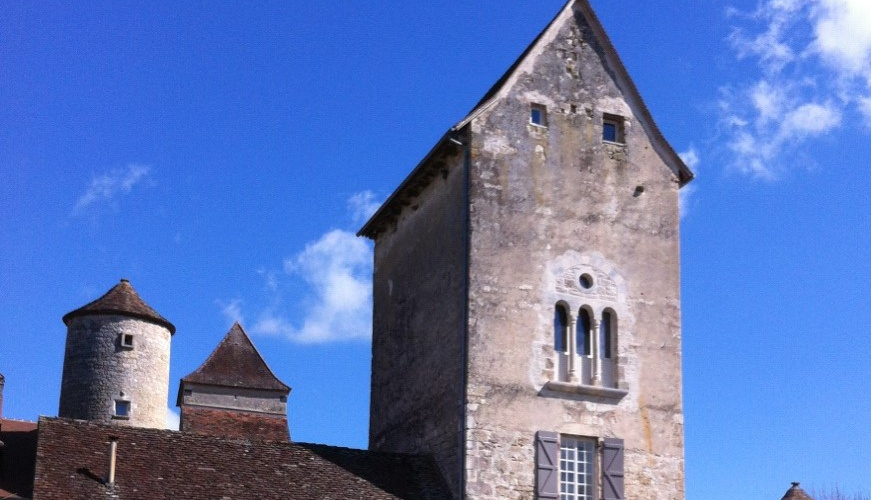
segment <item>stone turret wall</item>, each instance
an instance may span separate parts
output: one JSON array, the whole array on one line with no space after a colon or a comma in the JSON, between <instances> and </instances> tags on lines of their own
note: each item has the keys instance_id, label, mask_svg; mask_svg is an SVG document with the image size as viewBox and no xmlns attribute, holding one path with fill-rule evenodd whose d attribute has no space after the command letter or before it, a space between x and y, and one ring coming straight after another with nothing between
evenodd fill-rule
<instances>
[{"instance_id":1,"label":"stone turret wall","mask_svg":"<svg viewBox=\"0 0 871 500\"><path fill-rule=\"evenodd\" d=\"M169 380L170 332L166 327L144 320L117 315L90 315L72 318L68 325L59 409L58 414L62 417L141 427L165 428ZM116 401L129 401L129 416L116 415ZM132 347L122 346L123 335L132 335Z\"/></svg>"}]
</instances>

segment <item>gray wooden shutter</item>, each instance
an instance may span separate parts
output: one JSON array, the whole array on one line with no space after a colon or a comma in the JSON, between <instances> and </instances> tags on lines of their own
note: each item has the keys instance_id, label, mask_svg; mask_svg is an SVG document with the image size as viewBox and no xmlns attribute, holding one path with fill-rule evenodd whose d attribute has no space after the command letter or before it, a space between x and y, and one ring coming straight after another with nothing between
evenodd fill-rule
<instances>
[{"instance_id":1,"label":"gray wooden shutter","mask_svg":"<svg viewBox=\"0 0 871 500\"><path fill-rule=\"evenodd\" d=\"M611 438L607 438L603 440L602 453L602 500L621 500L625 499L624 488L624 443L622 439Z\"/></svg>"},{"instance_id":2,"label":"gray wooden shutter","mask_svg":"<svg viewBox=\"0 0 871 500\"><path fill-rule=\"evenodd\" d=\"M559 439L558 434L551 432L539 431L536 435L536 494L538 499L555 499L559 498L559 461Z\"/></svg>"}]
</instances>

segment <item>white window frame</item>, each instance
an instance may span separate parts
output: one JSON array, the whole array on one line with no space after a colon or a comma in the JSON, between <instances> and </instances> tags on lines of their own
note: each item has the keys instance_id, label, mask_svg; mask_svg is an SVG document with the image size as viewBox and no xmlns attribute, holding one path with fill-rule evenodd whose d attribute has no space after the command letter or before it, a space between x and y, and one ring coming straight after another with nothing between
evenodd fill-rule
<instances>
[{"instance_id":1,"label":"white window frame","mask_svg":"<svg viewBox=\"0 0 871 500\"><path fill-rule=\"evenodd\" d=\"M604 144L610 144L625 145L625 118L617 115L604 113L602 120L602 139ZM609 140L605 139L605 129L606 125L610 125L614 127L615 131L615 135L614 140Z\"/></svg>"},{"instance_id":2,"label":"white window frame","mask_svg":"<svg viewBox=\"0 0 871 500\"><path fill-rule=\"evenodd\" d=\"M530 106L529 123L534 126L538 127L547 128L548 126L548 117L547 108L545 105L534 103L533 102ZM535 120L536 114L538 114L538 121Z\"/></svg>"},{"instance_id":3,"label":"white window frame","mask_svg":"<svg viewBox=\"0 0 871 500\"><path fill-rule=\"evenodd\" d=\"M126 333L119 333L119 343L120 347L127 349L134 349L134 335Z\"/></svg>"},{"instance_id":4,"label":"white window frame","mask_svg":"<svg viewBox=\"0 0 871 500\"><path fill-rule=\"evenodd\" d=\"M598 466L597 439L561 435L559 446L559 480L560 500L598 500Z\"/></svg>"},{"instance_id":5,"label":"white window frame","mask_svg":"<svg viewBox=\"0 0 871 500\"><path fill-rule=\"evenodd\" d=\"M114 399L113 414L112 418L117 419L129 419L131 415L132 411L132 401L125 399ZM126 411L123 413L119 413L119 408L126 408Z\"/></svg>"}]
</instances>

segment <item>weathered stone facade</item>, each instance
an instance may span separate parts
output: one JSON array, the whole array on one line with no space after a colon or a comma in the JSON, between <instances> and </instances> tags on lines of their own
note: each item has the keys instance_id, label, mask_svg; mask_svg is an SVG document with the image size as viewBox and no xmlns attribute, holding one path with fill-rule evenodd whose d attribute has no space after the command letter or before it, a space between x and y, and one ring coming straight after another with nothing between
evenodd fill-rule
<instances>
[{"instance_id":1,"label":"weathered stone facade","mask_svg":"<svg viewBox=\"0 0 871 500\"><path fill-rule=\"evenodd\" d=\"M70 318L68 325L58 416L62 417L142 427L162 428L166 427L166 418L169 381L170 330L164 326L137 318L119 315L89 315ZM116 401L130 402L129 413L126 417L116 415ZM132 335L132 347L121 346L122 335Z\"/></svg>"},{"instance_id":2,"label":"weathered stone facade","mask_svg":"<svg viewBox=\"0 0 871 500\"><path fill-rule=\"evenodd\" d=\"M662 137L587 2L576 0L568 5L470 115L451 130L360 232L375 241L372 405L369 445L376 449L433 453L458 497L472 499L531 499L536 495L535 435L540 431L597 440L621 438L625 460L625 498L636 500L683 500L683 419L681 399L681 358L678 189L693 176ZM586 314L594 354L573 357L569 370L555 348L555 307L564 307L573 327ZM463 421L455 422L458 406Z\"/></svg>"},{"instance_id":3,"label":"weathered stone facade","mask_svg":"<svg viewBox=\"0 0 871 500\"><path fill-rule=\"evenodd\" d=\"M463 293L466 277L465 258L467 241L463 229L466 223L463 158L451 147L439 153L441 168L416 202L403 212L396 230L385 233L376 246L373 288L374 313L373 336L370 423L370 448L374 450L409 453L428 453L436 457L443 474L454 489L460 486L456 480L460 472L462 438L461 431L463 394L465 309Z\"/></svg>"}]
</instances>

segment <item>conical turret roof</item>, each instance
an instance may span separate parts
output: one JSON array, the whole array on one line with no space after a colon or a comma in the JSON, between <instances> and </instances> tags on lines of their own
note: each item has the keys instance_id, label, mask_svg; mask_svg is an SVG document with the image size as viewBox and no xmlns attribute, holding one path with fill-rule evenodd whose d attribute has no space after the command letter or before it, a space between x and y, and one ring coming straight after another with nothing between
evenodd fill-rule
<instances>
[{"instance_id":1,"label":"conical turret roof","mask_svg":"<svg viewBox=\"0 0 871 500\"><path fill-rule=\"evenodd\" d=\"M814 499L799 487L799 482L793 482L791 487L782 498L781 500L812 500Z\"/></svg>"},{"instance_id":2,"label":"conical turret roof","mask_svg":"<svg viewBox=\"0 0 871 500\"><path fill-rule=\"evenodd\" d=\"M235 323L220 343L201 366L196 370L182 379L183 382L222 386L290 392L290 387L279 380L269 368L240 324Z\"/></svg>"},{"instance_id":3,"label":"conical turret roof","mask_svg":"<svg viewBox=\"0 0 871 500\"><path fill-rule=\"evenodd\" d=\"M119 283L109 290L106 294L82 307L70 312L63 316L63 321L67 326L70 320L77 317L93 315L119 315L137 318L152 322L167 328L171 334L175 334L175 326L159 314L141 299L127 279L121 279Z\"/></svg>"}]
</instances>

